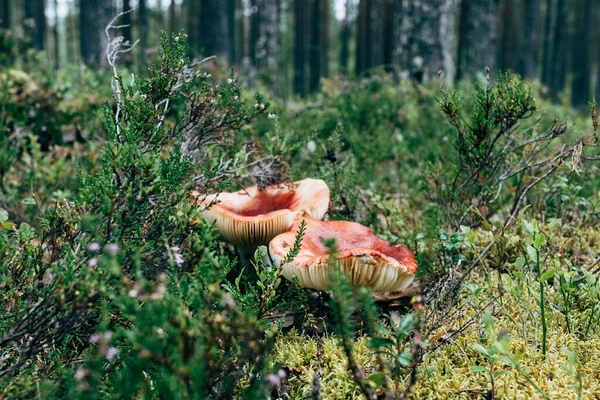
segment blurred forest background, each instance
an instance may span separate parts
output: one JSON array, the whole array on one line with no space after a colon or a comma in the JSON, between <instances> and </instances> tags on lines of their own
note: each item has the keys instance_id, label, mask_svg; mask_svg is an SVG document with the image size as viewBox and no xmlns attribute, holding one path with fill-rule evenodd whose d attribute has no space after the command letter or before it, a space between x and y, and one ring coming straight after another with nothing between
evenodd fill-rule
<instances>
[{"instance_id":1,"label":"blurred forest background","mask_svg":"<svg viewBox=\"0 0 600 400\"><path fill-rule=\"evenodd\" d=\"M232 65L250 80L259 79L276 95L285 98L297 95L303 97L317 90L321 78L339 74L353 78L381 69L410 76L417 81L436 79L441 70L447 85L475 73L483 73L488 66L492 75L502 70L510 70L529 80L539 80L547 90L546 95L554 101L562 100L576 107L584 107L591 99L600 97L600 27L600 2L590 0L226 0L0 0L0 54L15 52L15 41L29 37L28 46L45 50L57 68L68 63L82 62L94 69L107 67L103 50L106 40L104 28L117 13L134 8L134 12L124 15L121 21L123 37L132 42L139 40L137 47L125 60L130 68L140 70L148 64L158 42L159 28L173 33L186 30L194 57L216 56L219 63Z\"/></svg>"}]
</instances>

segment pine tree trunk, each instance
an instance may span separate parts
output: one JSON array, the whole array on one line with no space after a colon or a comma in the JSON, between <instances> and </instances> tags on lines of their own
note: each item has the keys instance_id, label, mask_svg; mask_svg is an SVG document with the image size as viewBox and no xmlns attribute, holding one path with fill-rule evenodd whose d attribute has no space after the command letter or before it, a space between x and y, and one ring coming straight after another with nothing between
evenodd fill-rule
<instances>
[{"instance_id":1,"label":"pine tree trunk","mask_svg":"<svg viewBox=\"0 0 600 400\"><path fill-rule=\"evenodd\" d=\"M237 7L236 9L237 1L235 0L228 0L228 5L226 9L227 19L227 31L228 39L227 37L228 49L228 60L231 65L235 64L237 59L236 54L236 48L237 44L236 39L236 19Z\"/></svg>"},{"instance_id":2,"label":"pine tree trunk","mask_svg":"<svg viewBox=\"0 0 600 400\"><path fill-rule=\"evenodd\" d=\"M128 12L122 16L122 26L123 24L122 33L125 42L132 43L132 12ZM133 61L132 53L127 53L123 55L124 62L128 66L132 65ZM127 12L125 11L131 10L130 0L123 0L122 8L122 12Z\"/></svg>"},{"instance_id":3,"label":"pine tree trunk","mask_svg":"<svg viewBox=\"0 0 600 400\"><path fill-rule=\"evenodd\" d=\"M497 26L498 0L463 0L461 11L461 21L459 43L459 58L457 77L459 79L479 73L485 73L487 67L493 76L497 71L497 56L498 50Z\"/></svg>"},{"instance_id":4,"label":"pine tree trunk","mask_svg":"<svg viewBox=\"0 0 600 400\"><path fill-rule=\"evenodd\" d=\"M340 73L346 75L348 74L349 52L349 45L351 34L351 24L350 20L351 6L351 0L346 0L345 7L345 12L344 19L341 26L340 33L340 59L339 63Z\"/></svg>"},{"instance_id":5,"label":"pine tree trunk","mask_svg":"<svg viewBox=\"0 0 600 400\"><path fill-rule=\"evenodd\" d=\"M80 21L79 25L80 29L80 52L82 61L90 68L96 68L107 67L108 63L105 54L107 43L107 38L105 32L105 28L115 15L112 0L104 0L93 3L87 0L80 0L79 3L80 12L79 17Z\"/></svg>"},{"instance_id":6,"label":"pine tree trunk","mask_svg":"<svg viewBox=\"0 0 600 400\"><path fill-rule=\"evenodd\" d=\"M330 28L330 9L331 5L329 0L321 0L322 13L321 20L321 27L320 50L321 59L320 62L321 63L320 68L321 76L325 77L329 77L329 62Z\"/></svg>"},{"instance_id":7,"label":"pine tree trunk","mask_svg":"<svg viewBox=\"0 0 600 400\"><path fill-rule=\"evenodd\" d=\"M564 88L566 80L567 64L566 55L569 54L568 49L568 13L566 0L558 0L556 16L552 37L553 49L552 51L553 57L551 61L552 66L550 92L553 100L557 100L560 93Z\"/></svg>"},{"instance_id":8,"label":"pine tree trunk","mask_svg":"<svg viewBox=\"0 0 600 400\"><path fill-rule=\"evenodd\" d=\"M249 55L251 62L254 67L258 66L257 52L260 35L260 11L258 5L258 0L251 0L251 9L252 13L250 19L250 27L249 50Z\"/></svg>"},{"instance_id":9,"label":"pine tree trunk","mask_svg":"<svg viewBox=\"0 0 600 400\"><path fill-rule=\"evenodd\" d=\"M501 39L499 44L498 63L499 70L504 71L510 70L512 71L516 71L518 66L517 57L517 53L519 49L519 45L520 35L518 31L518 25L515 16L520 14L518 11L518 6L514 0L501 0L501 8L502 20L499 26L501 33Z\"/></svg>"},{"instance_id":10,"label":"pine tree trunk","mask_svg":"<svg viewBox=\"0 0 600 400\"><path fill-rule=\"evenodd\" d=\"M525 0L524 27L524 33L522 38L522 42L520 54L520 66L519 71L524 78L532 79L538 77L539 47L539 39L538 35L540 11L540 0Z\"/></svg>"},{"instance_id":11,"label":"pine tree trunk","mask_svg":"<svg viewBox=\"0 0 600 400\"><path fill-rule=\"evenodd\" d=\"M395 8L394 0L384 0L382 6L383 10L382 15L383 19L382 58L382 62L387 71L391 71L391 66L393 62L395 30L394 32L395 14Z\"/></svg>"},{"instance_id":12,"label":"pine tree trunk","mask_svg":"<svg viewBox=\"0 0 600 400\"><path fill-rule=\"evenodd\" d=\"M573 55L571 72L573 77L571 95L571 102L574 107L585 107L590 99L590 80L591 70L590 59L591 37L592 0L576 0L576 6L575 35L576 41L574 46L572 46L573 51Z\"/></svg>"},{"instance_id":13,"label":"pine tree trunk","mask_svg":"<svg viewBox=\"0 0 600 400\"><path fill-rule=\"evenodd\" d=\"M306 94L305 83L305 66L306 62L305 51L306 42L305 41L305 19L306 9L305 0L295 0L294 7L295 31L294 62L294 91L303 98Z\"/></svg>"},{"instance_id":14,"label":"pine tree trunk","mask_svg":"<svg viewBox=\"0 0 600 400\"><path fill-rule=\"evenodd\" d=\"M54 22L52 32L53 32L54 50L54 63L55 69L59 70L60 64L60 44L58 26L59 22L58 11L58 0L53 0L54 18ZM45 9L43 7L41 12L37 11L40 15L37 17L42 20L41 24L45 25ZM44 6L44 0L39 0L40 6ZM41 42L43 47L44 38L42 34Z\"/></svg>"},{"instance_id":15,"label":"pine tree trunk","mask_svg":"<svg viewBox=\"0 0 600 400\"><path fill-rule=\"evenodd\" d=\"M402 22L400 26L400 42L397 49L398 61L401 67L409 72L411 77L420 83L425 79L434 79L439 71L443 71L445 78L450 85L453 81L455 73L454 54L454 30L458 6L456 0L431 0L426 2L405 1L402 8L403 12Z\"/></svg>"},{"instance_id":16,"label":"pine tree trunk","mask_svg":"<svg viewBox=\"0 0 600 400\"><path fill-rule=\"evenodd\" d=\"M200 53L198 31L199 33L199 9L198 0L185 0L184 7L187 20L187 31L189 48L192 55L196 55Z\"/></svg>"},{"instance_id":17,"label":"pine tree trunk","mask_svg":"<svg viewBox=\"0 0 600 400\"><path fill-rule=\"evenodd\" d=\"M148 26L147 0L138 0L138 9L137 22L139 37L138 49L139 57L139 68L145 70L147 66L145 53L147 48Z\"/></svg>"},{"instance_id":18,"label":"pine tree trunk","mask_svg":"<svg viewBox=\"0 0 600 400\"><path fill-rule=\"evenodd\" d=\"M236 63L241 64L244 62L244 58L247 56L246 47L246 19L244 16L244 5L243 0L236 0L236 13L235 17L236 21L235 25L236 27Z\"/></svg>"},{"instance_id":19,"label":"pine tree trunk","mask_svg":"<svg viewBox=\"0 0 600 400\"><path fill-rule=\"evenodd\" d=\"M177 32L176 21L176 7L175 0L171 0L170 3L168 13L169 11L169 24L168 29L170 33L170 36Z\"/></svg>"},{"instance_id":20,"label":"pine tree trunk","mask_svg":"<svg viewBox=\"0 0 600 400\"><path fill-rule=\"evenodd\" d=\"M310 70L309 81L309 93L318 90L321 71L321 63L320 65L321 57L320 51L321 25L321 0L310 0L309 5L311 12L310 28L309 59Z\"/></svg>"},{"instance_id":21,"label":"pine tree trunk","mask_svg":"<svg viewBox=\"0 0 600 400\"><path fill-rule=\"evenodd\" d=\"M5 29L10 29L11 24L10 23L10 2L7 0L2 0L0 3L0 28Z\"/></svg>"},{"instance_id":22,"label":"pine tree trunk","mask_svg":"<svg viewBox=\"0 0 600 400\"><path fill-rule=\"evenodd\" d=\"M552 84L552 72L553 68L552 64L553 56L553 44L552 39L554 16L554 0L546 0L545 6L546 8L545 13L545 22L543 42L542 72L541 82L549 88Z\"/></svg>"},{"instance_id":23,"label":"pine tree trunk","mask_svg":"<svg viewBox=\"0 0 600 400\"><path fill-rule=\"evenodd\" d=\"M280 54L278 20L279 21L278 15L279 11L278 7L277 0L260 0L260 38L259 43L261 68L265 70L270 79L270 84L272 92L276 95L280 93L279 80L279 66Z\"/></svg>"},{"instance_id":24,"label":"pine tree trunk","mask_svg":"<svg viewBox=\"0 0 600 400\"><path fill-rule=\"evenodd\" d=\"M131 10L130 0L123 0L122 7L122 12L128 12L122 16L122 23L124 26L122 30L122 34L126 42L132 43L132 13L127 11Z\"/></svg>"},{"instance_id":25,"label":"pine tree trunk","mask_svg":"<svg viewBox=\"0 0 600 400\"><path fill-rule=\"evenodd\" d=\"M358 17L357 39L356 54L356 64L355 71L358 76L371 67L372 49L372 41L371 43L372 36L370 32L371 26L370 27L372 8L372 0L360 0L359 4Z\"/></svg>"},{"instance_id":26,"label":"pine tree trunk","mask_svg":"<svg viewBox=\"0 0 600 400\"><path fill-rule=\"evenodd\" d=\"M26 20L33 21L32 40L32 47L39 50L44 50L44 43L46 26L45 7L44 0L24 0L24 16ZM6 2L6 4L9 4L8 0L1 0Z\"/></svg>"}]
</instances>

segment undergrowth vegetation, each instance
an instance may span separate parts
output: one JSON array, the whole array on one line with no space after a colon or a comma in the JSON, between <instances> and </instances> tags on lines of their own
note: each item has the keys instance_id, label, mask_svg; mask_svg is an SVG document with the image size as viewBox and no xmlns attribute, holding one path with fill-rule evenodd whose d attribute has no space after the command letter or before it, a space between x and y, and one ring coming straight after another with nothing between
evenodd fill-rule
<instances>
[{"instance_id":1,"label":"undergrowth vegetation","mask_svg":"<svg viewBox=\"0 0 600 400\"><path fill-rule=\"evenodd\" d=\"M247 91L234 72L215 69L211 63L188 60L184 33L170 38L163 34L160 58L144 75L131 76L118 68L113 78L80 69L69 78L11 66L0 75L0 398L358 398L592 398L600 395L597 373L600 368L600 267L600 188L597 111L592 103L588 116L544 101L538 90L509 74L463 83L452 89L375 74L356 83L338 79L322 81L322 91L309 103L286 103ZM343 274L332 274L331 292L315 292L283 279L280 270L263 264L261 247L245 267L235 249L223 242L190 199L192 190L202 195L257 184L263 186L308 177L324 179L332 190L329 218L362 222L393 244L404 244L416 252L419 281L400 293L377 294L351 287ZM118 62L118 41L108 58ZM326 242L335 256L335 242Z\"/></svg>"}]
</instances>

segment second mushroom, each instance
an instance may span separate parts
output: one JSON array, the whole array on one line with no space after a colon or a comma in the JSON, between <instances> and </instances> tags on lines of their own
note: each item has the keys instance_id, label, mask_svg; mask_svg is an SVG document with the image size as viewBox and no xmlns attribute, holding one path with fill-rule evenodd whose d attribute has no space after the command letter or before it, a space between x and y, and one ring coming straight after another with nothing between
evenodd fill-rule
<instances>
[{"instance_id":1,"label":"second mushroom","mask_svg":"<svg viewBox=\"0 0 600 400\"><path fill-rule=\"evenodd\" d=\"M289 231L275 237L268 246L268 255L276 267L282 267L283 276L289 280L297 277L301 286L321 290L329 290L330 264L329 249L326 245L327 238L335 238L337 249L336 259L352 285L368 287L375 292L387 292L401 289L409 285L414 278L417 266L413 253L406 246L394 246L377 236L368 228L358 223L343 221L331 221L327 222L306 218L306 230L302 239L301 250L292 262L281 264L294 244L301 220L297 221Z\"/></svg>"}]
</instances>

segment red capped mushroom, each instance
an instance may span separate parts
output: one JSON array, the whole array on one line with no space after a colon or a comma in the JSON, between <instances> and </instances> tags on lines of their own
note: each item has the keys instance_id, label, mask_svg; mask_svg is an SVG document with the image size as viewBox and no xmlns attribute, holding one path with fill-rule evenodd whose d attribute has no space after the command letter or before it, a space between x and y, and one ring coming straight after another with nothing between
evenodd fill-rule
<instances>
[{"instance_id":1,"label":"red capped mushroom","mask_svg":"<svg viewBox=\"0 0 600 400\"><path fill-rule=\"evenodd\" d=\"M198 201L200 205L207 206L216 200L220 201L203 212L203 217L211 222L214 222L217 229L226 240L235 245L248 247L266 244L275 236L288 230L298 217L309 217L319 219L323 218L328 209L329 201L329 189L325 181L314 179L305 179L289 185L272 185L261 191L256 185L233 193L222 193L210 195L206 198Z\"/></svg>"},{"instance_id":2,"label":"red capped mushroom","mask_svg":"<svg viewBox=\"0 0 600 400\"><path fill-rule=\"evenodd\" d=\"M329 290L328 277L329 250L325 245L327 238L334 238L337 246L337 259L352 285L371 288L375 292L387 292L401 289L409 285L414 278L417 266L413 253L406 246L394 246L377 236L368 228L358 223L343 221L332 221L326 222L307 218L305 231L301 245L301 250L292 262L286 263L282 266L282 275L290 281L295 275L302 286L320 290ZM268 246L269 257L278 268L294 244L302 220L298 220L289 231L276 236Z\"/></svg>"}]
</instances>

